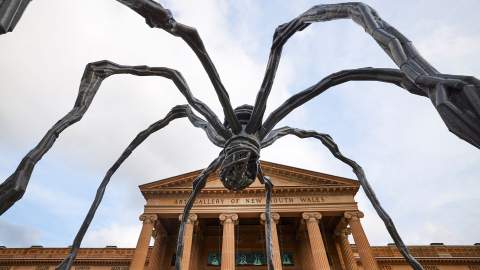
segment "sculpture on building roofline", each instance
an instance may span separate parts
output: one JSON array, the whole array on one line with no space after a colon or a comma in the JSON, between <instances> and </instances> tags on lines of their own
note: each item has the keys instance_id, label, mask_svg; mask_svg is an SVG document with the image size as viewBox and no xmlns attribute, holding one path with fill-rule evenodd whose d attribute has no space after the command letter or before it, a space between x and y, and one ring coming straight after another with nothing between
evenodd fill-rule
<instances>
[{"instance_id":1,"label":"sculpture on building roofline","mask_svg":"<svg viewBox=\"0 0 480 270\"><path fill-rule=\"evenodd\" d=\"M129 156L133 150L152 134L166 126L175 119L187 117L194 127L202 128L212 143L222 149L218 157L196 177L193 183L193 188L185 207L178 235L175 268L179 270L183 248L183 232L185 223L196 197L205 185L208 176L218 170L222 183L230 190L241 190L249 186L257 177L265 186L266 197L265 216L266 248L268 269L273 269L272 258L271 219L270 206L273 186L268 177L264 175L259 165L260 151L285 135L294 135L300 138L315 138L327 147L334 156L352 168L371 203L381 218L399 250L411 266L418 270L423 268L408 251L389 216L381 206L366 178L364 171L357 163L342 154L332 138L327 134L290 127L273 128L290 112L334 86L351 81L376 81L394 84L413 94L429 98L450 131L480 149L480 82L476 77L442 74L429 64L415 49L410 41L397 30L381 19L375 10L362 3L345 3L314 6L291 21L279 26L275 31L269 59L263 81L253 106L245 105L233 109L228 95L196 29L176 21L169 10L153 0L116 0L143 16L150 27L162 29L171 34L184 40L200 60L212 83L224 111L225 119L224 124L205 103L194 97L186 81L179 71L163 67L133 66L120 65L109 61L92 62L87 65L80 83L78 96L73 108L50 129L39 143L22 160L13 174L0 185L0 213L5 212L23 196L35 165L52 146L62 131L80 120L89 107L103 80L115 74L129 74L139 76L159 76L172 80L178 89L186 98L188 105L174 106L166 116L138 134L106 174L98 189L90 209L73 243L70 254L57 268L66 270L71 267L83 238L102 198L106 187L113 174ZM284 45L297 31L301 31L313 23L346 18L351 19L364 28L395 63L399 69L385 68L364 68L344 70L331 74L310 87L292 96L276 109L263 121L267 100L271 90ZM29 1L5 0L3 4L11 2L24 3L20 13L15 13L15 23L8 26L12 29ZM200 113L204 119L196 115L194 111ZM6 13L0 15L1 22Z\"/></svg>"}]
</instances>

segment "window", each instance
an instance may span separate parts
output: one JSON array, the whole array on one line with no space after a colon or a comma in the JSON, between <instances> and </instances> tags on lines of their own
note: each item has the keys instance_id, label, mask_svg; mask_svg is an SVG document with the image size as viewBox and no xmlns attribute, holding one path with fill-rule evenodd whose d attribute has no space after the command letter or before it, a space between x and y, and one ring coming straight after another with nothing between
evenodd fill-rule
<instances>
[{"instance_id":1,"label":"window","mask_svg":"<svg viewBox=\"0 0 480 270\"><path fill-rule=\"evenodd\" d=\"M243 252L241 251L236 253L236 266L260 266L267 264L266 254L262 251L255 252ZM207 262L208 266L221 266L221 254L218 252L208 252L208 258ZM294 266L293 256L293 252L285 252L281 254L282 265L289 266Z\"/></svg>"}]
</instances>

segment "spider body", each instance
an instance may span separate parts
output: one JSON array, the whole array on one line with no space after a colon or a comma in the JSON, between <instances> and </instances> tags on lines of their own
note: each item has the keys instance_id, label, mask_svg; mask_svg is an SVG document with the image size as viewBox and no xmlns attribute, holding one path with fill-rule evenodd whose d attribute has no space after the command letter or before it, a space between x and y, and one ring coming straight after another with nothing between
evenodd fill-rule
<instances>
[{"instance_id":1,"label":"spider body","mask_svg":"<svg viewBox=\"0 0 480 270\"><path fill-rule=\"evenodd\" d=\"M234 135L226 142L224 150L225 154L225 157L219 169L219 175L223 184L227 189L236 191L241 190L249 186L254 181L257 176L261 145L259 135L249 134L244 130L251 117L253 110L253 106L249 105L242 105L234 110L235 115L239 121L241 128L240 133ZM228 129L228 124L226 126Z\"/></svg>"},{"instance_id":2,"label":"spider body","mask_svg":"<svg viewBox=\"0 0 480 270\"><path fill-rule=\"evenodd\" d=\"M245 134L243 135L236 135L232 137L232 139L227 142L225 149L226 156L219 170L220 179L225 187L230 190L241 190L249 186L256 178L258 171L258 165L260 154L260 144L258 139L254 136Z\"/></svg>"},{"instance_id":3,"label":"spider body","mask_svg":"<svg viewBox=\"0 0 480 270\"><path fill-rule=\"evenodd\" d=\"M249 186L257 177L265 186L265 233L268 269L273 270L272 253L270 204L273 186L268 177L264 175L259 165L260 150L271 145L278 139L287 135L317 139L338 159L352 168L372 205L382 220L400 252L415 270L424 270L404 244L392 220L382 207L367 179L364 171L356 162L344 156L332 138L327 134L290 127L273 128L289 113L334 86L351 81L375 81L393 84L406 90L413 94L429 98L449 130L475 147L480 148L480 82L476 77L442 74L421 57L410 41L397 30L381 19L377 12L367 5L353 2L314 6L289 22L278 26L275 32L265 75L253 106L245 105L233 109L227 92L213 63L208 54L196 29L177 22L170 11L153 0L116 0L144 17L150 27L162 29L171 34L184 40L197 56L208 75L222 106L225 117L224 124L206 104L194 97L186 81L179 71L164 67L132 66L121 65L105 60L87 64L81 80L77 99L72 110L51 127L39 143L24 157L15 170L0 186L0 213L4 212L23 196L35 165L53 145L61 132L81 119L91 104L103 80L117 74L128 74L138 76L160 76L172 81L187 101L189 105L177 105L162 119L154 123L137 135L107 172L98 188L95 198L74 240L70 253L57 269L68 270L72 265L84 236L102 199L107 185L115 172L137 147L153 133L163 128L175 119L188 118L194 127L203 129L211 142L223 150L193 181L192 191L185 206L179 228L175 267L180 270L183 248L183 229L196 197L205 185L208 176L218 170L223 185L230 190L241 190ZM263 121L266 105L280 60L283 46L296 32L303 30L313 23L350 18L364 28L399 68L364 68L344 70L331 74L310 87L292 96L276 109ZM204 119L196 115L194 111L199 112Z\"/></svg>"}]
</instances>

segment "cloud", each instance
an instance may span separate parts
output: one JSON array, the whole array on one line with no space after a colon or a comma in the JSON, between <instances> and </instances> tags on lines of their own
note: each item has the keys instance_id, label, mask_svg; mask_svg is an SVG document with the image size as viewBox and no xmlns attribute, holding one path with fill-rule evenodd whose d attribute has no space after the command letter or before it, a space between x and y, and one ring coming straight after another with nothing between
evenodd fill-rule
<instances>
[{"instance_id":1,"label":"cloud","mask_svg":"<svg viewBox=\"0 0 480 270\"><path fill-rule=\"evenodd\" d=\"M83 246L90 247L103 247L106 245L115 245L119 247L134 247L138 239L138 236L140 232L141 226L140 224L136 225L131 225L111 224L111 225L97 229L93 229L88 232L85 238Z\"/></svg>"},{"instance_id":2,"label":"cloud","mask_svg":"<svg viewBox=\"0 0 480 270\"><path fill-rule=\"evenodd\" d=\"M36 244L42 244L37 242L40 238L40 232L36 229L28 226L24 226L20 224L12 223L0 219L0 245L11 247L18 247L31 245Z\"/></svg>"}]
</instances>

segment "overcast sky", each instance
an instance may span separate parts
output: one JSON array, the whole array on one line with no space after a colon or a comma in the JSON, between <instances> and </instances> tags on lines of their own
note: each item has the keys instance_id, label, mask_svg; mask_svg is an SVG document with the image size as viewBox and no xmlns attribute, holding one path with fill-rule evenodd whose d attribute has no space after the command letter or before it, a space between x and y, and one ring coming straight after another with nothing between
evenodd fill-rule
<instances>
[{"instance_id":1,"label":"overcast sky","mask_svg":"<svg viewBox=\"0 0 480 270\"><path fill-rule=\"evenodd\" d=\"M406 244L427 244L431 242L443 242L447 244L472 244L480 241L478 226L480 219L480 151L449 132L428 99L413 95L398 87L379 83L357 82L336 87L296 110L278 125L289 125L331 134L345 153L363 166L379 198L392 217ZM209 80L195 56L182 41L161 30L149 28L140 16L113 0L32 1L14 32L0 37L0 179L8 178L26 152L33 147L50 127L73 106L83 69L87 63L107 59L121 64L171 67L182 72L194 94L205 102L223 119L222 111ZM87 211L96 189L104 174L134 136L148 125L161 118L175 105L187 103L171 82L165 79L121 75L107 79L82 121L66 130L48 154L38 163L25 196L0 218L0 245L19 247L34 245L61 247L70 245ZM262 78L274 30L277 25L288 21L321 1L162 1L173 13L177 20L198 29L228 91L234 106L253 103ZM82 246L115 245L134 248L140 229L138 218L142 211L144 202L137 185L199 169L207 165L219 151L200 130L192 128L186 120L178 120L151 138L139 148L115 175ZM442 72L480 77L480 25L478 21L480 2L476 0L436 1L413 1L367 1L382 17L412 40L423 56ZM292 38L286 46L268 105L267 114L293 94L315 83L328 74L342 69L368 66L394 67L392 61L360 27L351 21L343 20L314 25ZM292 166L353 178L350 169L332 158L318 141L284 138L262 152L262 159ZM362 221L372 245L383 245L392 241L364 195L361 191L356 199L366 216Z\"/></svg>"}]
</instances>

